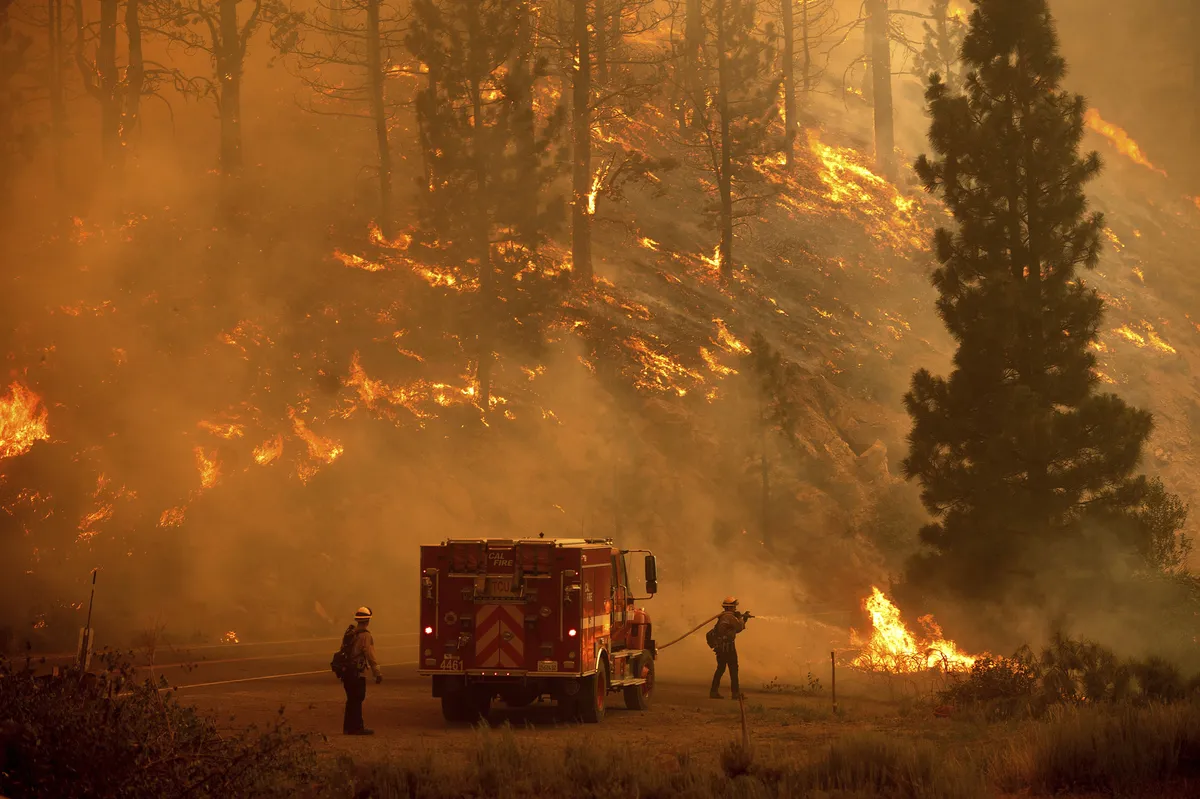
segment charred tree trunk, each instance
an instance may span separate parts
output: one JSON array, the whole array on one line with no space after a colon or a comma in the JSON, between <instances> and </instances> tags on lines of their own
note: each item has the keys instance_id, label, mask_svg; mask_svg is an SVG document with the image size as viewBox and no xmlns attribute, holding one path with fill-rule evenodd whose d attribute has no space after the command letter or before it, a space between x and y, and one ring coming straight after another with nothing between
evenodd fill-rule
<instances>
[{"instance_id":1,"label":"charred tree trunk","mask_svg":"<svg viewBox=\"0 0 1200 799\"><path fill-rule=\"evenodd\" d=\"M785 135L784 146L786 166L789 171L793 168L796 133L797 134L794 35L793 0L781 0L783 35L784 120ZM800 0L802 6L806 4L806 0Z\"/></svg>"},{"instance_id":2,"label":"charred tree trunk","mask_svg":"<svg viewBox=\"0 0 1200 799\"><path fill-rule=\"evenodd\" d=\"M240 172L242 165L242 148L240 100L243 61L242 46L237 17L237 0L219 0L220 45L217 49L216 62L219 85L220 139L219 161L222 174L227 177L235 176Z\"/></svg>"},{"instance_id":3,"label":"charred tree trunk","mask_svg":"<svg viewBox=\"0 0 1200 799\"><path fill-rule=\"evenodd\" d=\"M809 9L809 0L800 0L801 19L802 55L802 88L806 97L811 93L812 87L811 82L812 78L811 37Z\"/></svg>"},{"instance_id":4,"label":"charred tree trunk","mask_svg":"<svg viewBox=\"0 0 1200 799\"><path fill-rule=\"evenodd\" d=\"M516 78L513 86L518 94L517 100L518 114L517 123L518 127L517 146L522 169L535 170L536 139L534 101L535 64L534 39L535 27L534 10L531 2L526 1L519 21L517 50L514 57L513 72Z\"/></svg>"},{"instance_id":5,"label":"charred tree trunk","mask_svg":"<svg viewBox=\"0 0 1200 799\"><path fill-rule=\"evenodd\" d=\"M385 75L381 55L380 12L380 0L367 0L366 42L367 52L368 89L370 93L370 106L376 134L379 166L379 181L380 195L379 226L384 235L390 239L393 231L392 198L392 169L388 128L388 116L385 103L384 88Z\"/></svg>"},{"instance_id":6,"label":"charred tree trunk","mask_svg":"<svg viewBox=\"0 0 1200 799\"><path fill-rule=\"evenodd\" d=\"M716 0L715 19L718 66L717 106L720 130L718 180L720 199L720 239L718 256L721 279L727 281L732 278L733 264L732 259L733 237L732 179L729 90L729 70L726 40L726 0Z\"/></svg>"},{"instance_id":7,"label":"charred tree trunk","mask_svg":"<svg viewBox=\"0 0 1200 799\"><path fill-rule=\"evenodd\" d=\"M766 415L766 401L760 397L760 446L761 450L760 463L761 488L760 527L760 539L765 546L769 547L771 542L770 515L770 471L768 455L768 427Z\"/></svg>"},{"instance_id":8,"label":"charred tree trunk","mask_svg":"<svg viewBox=\"0 0 1200 799\"><path fill-rule=\"evenodd\" d=\"M140 102L145 83L145 65L143 53L140 20L140 0L127 0L125 19L126 34L128 45L128 63L123 101L123 120L121 124L122 145L126 147L140 126Z\"/></svg>"},{"instance_id":9,"label":"charred tree trunk","mask_svg":"<svg viewBox=\"0 0 1200 799\"><path fill-rule=\"evenodd\" d=\"M593 28L596 34L595 39L595 67L597 81L603 84L608 80L608 53L607 30L607 6L609 2L616 2L620 0L595 0L594 9L595 18L593 24Z\"/></svg>"},{"instance_id":10,"label":"charred tree trunk","mask_svg":"<svg viewBox=\"0 0 1200 799\"><path fill-rule=\"evenodd\" d=\"M689 101L684 108L691 107L691 123L693 128L698 128L702 125L700 109L697 96L700 86L700 68L701 52L704 45L704 26L702 14L702 0L686 0L685 41L684 90Z\"/></svg>"},{"instance_id":11,"label":"charred tree trunk","mask_svg":"<svg viewBox=\"0 0 1200 799\"><path fill-rule=\"evenodd\" d=\"M590 138L591 116L591 59L589 43L587 0L575 0L574 37L576 64L573 84L572 123L574 140L573 157L572 261L576 280L586 287L590 287L593 279L591 244L591 225L592 217L589 199L591 191L591 143Z\"/></svg>"},{"instance_id":12,"label":"charred tree trunk","mask_svg":"<svg viewBox=\"0 0 1200 799\"><path fill-rule=\"evenodd\" d=\"M876 160L878 169L885 178L894 181L896 176L895 159L895 148L889 35L889 14L887 0L867 0L870 58L872 73L872 97L874 105L874 125Z\"/></svg>"},{"instance_id":13,"label":"charred tree trunk","mask_svg":"<svg viewBox=\"0 0 1200 799\"><path fill-rule=\"evenodd\" d=\"M100 0L100 20L99 41L96 60L96 74L98 86L98 97L101 108L101 146L104 163L110 173L118 170L120 164L121 134L121 111L118 93L118 71L116 61L116 49L118 6L117 0Z\"/></svg>"},{"instance_id":14,"label":"charred tree trunk","mask_svg":"<svg viewBox=\"0 0 1200 799\"><path fill-rule=\"evenodd\" d=\"M480 63L471 64L470 92L472 105L472 135L471 140L476 177L474 219L474 241L480 286L479 298L480 310L478 319L476 376L479 388L480 409L486 418L490 409L490 383L492 367L493 283L493 273L491 261L491 217L488 198L490 188L488 176L488 155L485 149L486 133L483 122L483 105L481 81L485 71ZM476 43L481 35L478 17L473 14L468 26L471 58L475 58Z\"/></svg>"},{"instance_id":15,"label":"charred tree trunk","mask_svg":"<svg viewBox=\"0 0 1200 799\"><path fill-rule=\"evenodd\" d=\"M47 6L49 31L49 51L48 88L50 104L53 167L56 187L60 192L66 188L66 174L64 156L64 147L66 136L66 113L63 71L65 60L65 54L63 50L63 35L62 0L48 0ZM77 4L76 12L80 14L80 8Z\"/></svg>"},{"instance_id":16,"label":"charred tree trunk","mask_svg":"<svg viewBox=\"0 0 1200 799\"><path fill-rule=\"evenodd\" d=\"M612 9L610 15L610 30L609 34L610 48L614 59L617 53L620 49L623 41L623 37L621 25L622 15L622 4L623 0L612 0Z\"/></svg>"}]
</instances>

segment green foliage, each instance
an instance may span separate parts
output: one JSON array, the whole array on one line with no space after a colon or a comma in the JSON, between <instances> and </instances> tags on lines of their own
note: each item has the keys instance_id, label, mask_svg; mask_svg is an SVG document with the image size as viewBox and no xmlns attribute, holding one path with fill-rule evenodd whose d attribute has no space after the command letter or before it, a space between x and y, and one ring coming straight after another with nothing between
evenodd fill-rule
<instances>
[{"instance_id":1,"label":"green foliage","mask_svg":"<svg viewBox=\"0 0 1200 799\"><path fill-rule=\"evenodd\" d=\"M774 677L770 682L764 683L762 690L767 693L785 694L807 696L814 696L820 694L823 689L819 679L808 671L804 685L797 685L779 682L778 677Z\"/></svg>"},{"instance_id":2,"label":"green foliage","mask_svg":"<svg viewBox=\"0 0 1200 799\"><path fill-rule=\"evenodd\" d=\"M961 50L967 29L966 23L956 16L950 15L949 0L932 0L930 11L933 20L923 22L924 36L922 49L914 55L914 69L918 75L928 77L938 74L949 92L956 93L962 89L963 78L959 64Z\"/></svg>"},{"instance_id":3,"label":"green foliage","mask_svg":"<svg viewBox=\"0 0 1200 799\"><path fill-rule=\"evenodd\" d=\"M1159 703L1180 701L1195 693L1195 688L1200 686L1200 675L1190 683L1185 682L1179 667L1166 659L1154 656L1141 660L1120 660L1113 651L1094 642L1074 639L1056 633L1039 656L1025 646L1010 657L981 657L965 675L957 675L939 695L941 701L963 708L983 711L988 718L1040 717L1049 709L1058 705L1088 703Z\"/></svg>"},{"instance_id":4,"label":"green foliage","mask_svg":"<svg viewBox=\"0 0 1200 799\"><path fill-rule=\"evenodd\" d=\"M979 0L961 52L968 74L960 96L934 75L927 93L932 119L929 137L935 158L922 157L915 166L928 191L941 194L957 225L936 233L938 312L958 346L949 378L917 371L904 401L913 422L905 475L921 482L923 503L936 520L920 532L927 550L910 561L907 578L914 587L992 601L1029 592L1038 575L1053 563L1071 561L1089 581L1112 559L1111 551L1094 543L1099 534L1112 535L1127 556L1158 566L1179 562L1175 533L1185 510L1159 487L1134 474L1152 426L1150 415L1109 394L1097 393L1093 351L1104 303L1077 273L1098 263L1102 215L1088 212L1084 187L1101 169L1097 154L1079 155L1085 101L1059 88L1066 68L1045 0Z\"/></svg>"},{"instance_id":5,"label":"green foliage","mask_svg":"<svg viewBox=\"0 0 1200 799\"><path fill-rule=\"evenodd\" d=\"M0 793L13 799L48 796L126 797L133 799L169 797L292 796L307 782L315 762L304 738L294 734L279 720L270 730L231 735L220 731L213 721L180 704L163 684L138 679L127 658L104 654L105 670L97 676L69 670L60 676L37 677L0 660Z\"/></svg>"},{"instance_id":6,"label":"green foliage","mask_svg":"<svg viewBox=\"0 0 1200 799\"><path fill-rule=\"evenodd\" d=\"M535 130L531 98L533 83L543 75L545 64L527 64L523 46L525 5L501 0L417 0L413 5L414 21L405 42L413 56L428 69L428 77L417 97L416 112L426 170L420 183L418 249L423 261L444 264L454 272L471 265L457 280L478 290L468 308L451 310L467 339L480 337L480 381L488 390L482 374L497 339L511 338L536 347L540 313L554 307L567 275L540 249L562 220L562 197L550 191L550 184L562 165L552 148L564 120L563 107L556 108L543 129Z\"/></svg>"}]
</instances>

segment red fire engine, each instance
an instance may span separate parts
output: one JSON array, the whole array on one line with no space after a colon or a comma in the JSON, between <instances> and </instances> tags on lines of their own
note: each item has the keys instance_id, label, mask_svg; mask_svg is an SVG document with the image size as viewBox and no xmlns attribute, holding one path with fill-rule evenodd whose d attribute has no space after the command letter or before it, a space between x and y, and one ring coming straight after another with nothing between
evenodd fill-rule
<instances>
[{"instance_id":1,"label":"red fire engine","mask_svg":"<svg viewBox=\"0 0 1200 799\"><path fill-rule=\"evenodd\" d=\"M655 650L650 617L634 604L657 593L655 556L647 550L619 550L611 540L593 539L456 539L421 548L420 674L433 677L433 697L440 698L447 721L473 721L488 714L493 699L499 697L508 707L523 707L549 696L566 717L597 723L604 717L609 693L621 691L628 709L646 710L653 690ZM632 552L645 553L646 597L635 597L630 589L625 556Z\"/></svg>"}]
</instances>

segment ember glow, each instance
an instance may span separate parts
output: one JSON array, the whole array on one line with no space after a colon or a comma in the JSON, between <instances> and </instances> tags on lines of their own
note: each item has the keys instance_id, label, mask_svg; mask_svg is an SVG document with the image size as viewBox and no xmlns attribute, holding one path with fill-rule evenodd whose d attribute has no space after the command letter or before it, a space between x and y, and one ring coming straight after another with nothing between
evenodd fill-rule
<instances>
[{"instance_id":1,"label":"ember glow","mask_svg":"<svg viewBox=\"0 0 1200 799\"><path fill-rule=\"evenodd\" d=\"M265 442L254 448L253 452L253 456L257 464L266 466L281 456L283 451L283 441L281 436L277 436L273 439Z\"/></svg>"},{"instance_id":2,"label":"ember glow","mask_svg":"<svg viewBox=\"0 0 1200 799\"><path fill-rule=\"evenodd\" d=\"M1094 107L1085 112L1084 121L1087 127L1103 136L1122 154L1138 165L1145 167L1166 177L1167 173L1153 164L1143 152L1137 142L1124 130L1120 127L1104 120Z\"/></svg>"},{"instance_id":3,"label":"ember glow","mask_svg":"<svg viewBox=\"0 0 1200 799\"><path fill-rule=\"evenodd\" d=\"M20 383L15 382L9 386L8 394L0 398L0 459L18 456L24 454L38 441L49 439L47 423L48 413L41 403L41 398Z\"/></svg>"},{"instance_id":4,"label":"ember glow","mask_svg":"<svg viewBox=\"0 0 1200 799\"><path fill-rule=\"evenodd\" d=\"M933 669L956 670L969 669L978 657L961 653L953 642L944 639L941 629L929 615L917 619L924 631L922 638L914 635L905 625L898 610L879 589L873 587L871 596L864 600L863 605L871 618L872 629L869 637L865 641L853 630L853 643L862 649L852 663L853 667L868 671L897 674L914 673Z\"/></svg>"}]
</instances>

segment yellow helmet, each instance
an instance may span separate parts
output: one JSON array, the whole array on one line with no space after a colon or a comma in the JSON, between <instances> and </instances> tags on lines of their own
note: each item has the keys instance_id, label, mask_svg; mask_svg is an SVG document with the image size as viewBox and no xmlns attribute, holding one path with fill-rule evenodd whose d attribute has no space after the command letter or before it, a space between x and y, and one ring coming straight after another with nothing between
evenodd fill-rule
<instances>
[{"instance_id":1,"label":"yellow helmet","mask_svg":"<svg viewBox=\"0 0 1200 799\"><path fill-rule=\"evenodd\" d=\"M359 608L356 612L354 617L356 621L361 621L370 620L373 614L371 609L365 606Z\"/></svg>"},{"instance_id":2,"label":"yellow helmet","mask_svg":"<svg viewBox=\"0 0 1200 799\"><path fill-rule=\"evenodd\" d=\"M728 609L737 607L738 603L738 599L733 596L727 596L723 603L723 607Z\"/></svg>"}]
</instances>

